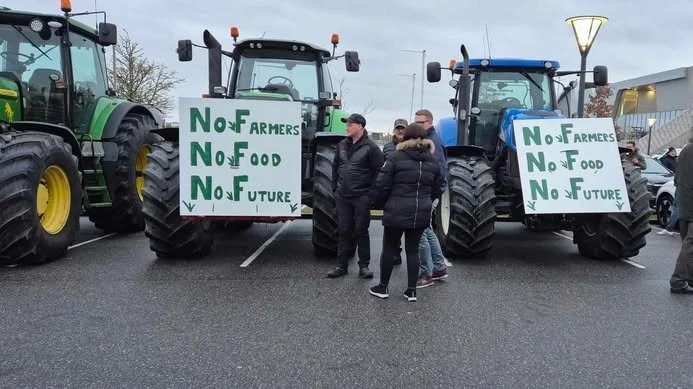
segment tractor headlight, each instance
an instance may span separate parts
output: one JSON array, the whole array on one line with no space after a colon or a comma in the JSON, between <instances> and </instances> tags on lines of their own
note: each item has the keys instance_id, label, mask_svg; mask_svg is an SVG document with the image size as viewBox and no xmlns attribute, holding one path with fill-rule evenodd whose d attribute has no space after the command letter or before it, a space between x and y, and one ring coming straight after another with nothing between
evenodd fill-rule
<instances>
[{"instance_id":1,"label":"tractor headlight","mask_svg":"<svg viewBox=\"0 0 693 389\"><path fill-rule=\"evenodd\" d=\"M41 31L45 28L45 24L44 23L41 19L35 18L30 20L29 26L32 31L37 32L37 33Z\"/></svg>"},{"instance_id":2,"label":"tractor headlight","mask_svg":"<svg viewBox=\"0 0 693 389\"><path fill-rule=\"evenodd\" d=\"M87 157L101 157L105 156L105 153L102 142L97 141L91 142L87 141L81 143L81 148L82 156Z\"/></svg>"}]
</instances>

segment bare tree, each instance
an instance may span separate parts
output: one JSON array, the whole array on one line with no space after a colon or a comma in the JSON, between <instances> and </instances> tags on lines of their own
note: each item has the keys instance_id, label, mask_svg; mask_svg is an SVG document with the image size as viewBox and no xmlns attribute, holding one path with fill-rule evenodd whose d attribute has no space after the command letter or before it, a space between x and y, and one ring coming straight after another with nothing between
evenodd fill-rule
<instances>
[{"instance_id":1,"label":"bare tree","mask_svg":"<svg viewBox=\"0 0 693 389\"><path fill-rule=\"evenodd\" d=\"M374 111L375 109L375 105L373 101L374 100L370 100L366 106L362 109L360 113L363 115L366 115Z\"/></svg>"},{"instance_id":2,"label":"bare tree","mask_svg":"<svg viewBox=\"0 0 693 389\"><path fill-rule=\"evenodd\" d=\"M174 101L170 93L173 88L185 80L178 78L175 71L169 70L164 63L157 63L145 57L142 49L137 42L131 39L127 31L123 30L124 34L119 34L119 42L116 48L116 62L115 69L108 69L110 78L115 79L116 89L116 94L120 97L139 103L148 104L158 107L164 112L168 112L174 107Z\"/></svg>"}]
</instances>

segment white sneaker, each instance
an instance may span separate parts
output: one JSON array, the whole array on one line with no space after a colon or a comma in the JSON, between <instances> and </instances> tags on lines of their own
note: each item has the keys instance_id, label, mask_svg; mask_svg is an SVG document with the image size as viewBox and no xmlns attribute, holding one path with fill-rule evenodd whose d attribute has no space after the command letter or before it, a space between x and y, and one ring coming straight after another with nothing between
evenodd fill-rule
<instances>
[{"instance_id":1,"label":"white sneaker","mask_svg":"<svg viewBox=\"0 0 693 389\"><path fill-rule=\"evenodd\" d=\"M656 234L662 236L664 235L673 236L675 233L671 231L665 230L663 230L659 232Z\"/></svg>"}]
</instances>

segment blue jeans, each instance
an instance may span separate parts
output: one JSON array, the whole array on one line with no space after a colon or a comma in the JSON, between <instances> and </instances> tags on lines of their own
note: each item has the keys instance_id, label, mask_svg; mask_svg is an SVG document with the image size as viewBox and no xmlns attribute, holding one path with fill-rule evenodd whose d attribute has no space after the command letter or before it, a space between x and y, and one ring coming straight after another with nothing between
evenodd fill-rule
<instances>
[{"instance_id":1,"label":"blue jeans","mask_svg":"<svg viewBox=\"0 0 693 389\"><path fill-rule=\"evenodd\" d=\"M668 231L673 231L677 230L678 218L678 197L675 193L675 197L672 206L672 212L669 223L665 228Z\"/></svg>"},{"instance_id":2,"label":"blue jeans","mask_svg":"<svg viewBox=\"0 0 693 389\"><path fill-rule=\"evenodd\" d=\"M430 226L424 230L419 245L420 273L422 275L432 276L432 271L437 271L437 272L445 270L444 258L440 244L431 226Z\"/></svg>"}]
</instances>

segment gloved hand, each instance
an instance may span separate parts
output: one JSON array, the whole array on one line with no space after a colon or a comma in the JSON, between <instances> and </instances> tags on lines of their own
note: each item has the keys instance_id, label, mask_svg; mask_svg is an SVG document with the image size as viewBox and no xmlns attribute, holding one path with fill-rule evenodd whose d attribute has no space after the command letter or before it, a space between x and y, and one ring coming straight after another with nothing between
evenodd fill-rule
<instances>
[{"instance_id":1,"label":"gloved hand","mask_svg":"<svg viewBox=\"0 0 693 389\"><path fill-rule=\"evenodd\" d=\"M437 207L439 203L439 198L438 200L437 198L433 200L432 205L432 209L438 208Z\"/></svg>"}]
</instances>

